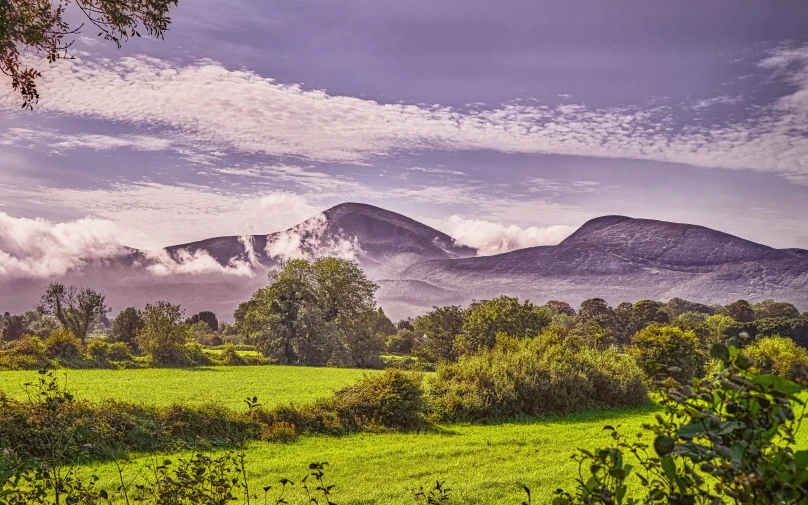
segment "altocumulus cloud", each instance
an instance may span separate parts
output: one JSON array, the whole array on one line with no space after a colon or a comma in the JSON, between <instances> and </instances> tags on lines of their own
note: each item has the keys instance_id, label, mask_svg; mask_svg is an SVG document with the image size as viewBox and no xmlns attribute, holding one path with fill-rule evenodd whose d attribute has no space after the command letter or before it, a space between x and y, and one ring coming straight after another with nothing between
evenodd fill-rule
<instances>
[{"instance_id":1,"label":"altocumulus cloud","mask_svg":"<svg viewBox=\"0 0 808 505\"><path fill-rule=\"evenodd\" d=\"M808 137L805 122L808 88L806 48L776 51L760 65L794 84L793 93L757 111L755 117L739 122L720 125L688 124L687 111L668 108L647 109L637 108L591 109L581 105L550 107L511 104L492 109L477 108L462 111L446 107L381 103L283 84L249 71L233 71L212 60L174 68L163 60L141 57L94 61L60 60L56 65L44 65L42 110L168 127L192 136L200 146L213 144L249 152L333 162L365 162L370 158L399 150L442 149L490 149L503 152L544 153L680 162L699 166L775 171L797 181L808 181ZM18 107L18 98L5 85L0 103Z\"/></svg>"}]
</instances>

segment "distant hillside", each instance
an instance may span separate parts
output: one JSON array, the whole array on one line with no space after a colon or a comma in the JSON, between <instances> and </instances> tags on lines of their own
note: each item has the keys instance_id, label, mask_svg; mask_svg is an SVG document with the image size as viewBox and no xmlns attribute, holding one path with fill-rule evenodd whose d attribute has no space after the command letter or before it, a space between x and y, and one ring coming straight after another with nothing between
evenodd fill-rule
<instances>
[{"instance_id":1,"label":"distant hillside","mask_svg":"<svg viewBox=\"0 0 808 505\"><path fill-rule=\"evenodd\" d=\"M463 286L474 286L469 295L458 299L457 303L467 303L473 297L480 298L505 293L541 302L551 297L576 303L598 295L614 303L645 298L665 299L677 296L709 303L723 303L745 298L751 301L774 297L790 301L805 310L808 306L808 257L803 250L779 250L700 226L617 216L606 216L589 221L557 246L533 247L493 256L423 262L410 267L402 273L404 278L413 278L457 292L464 292Z\"/></svg>"},{"instance_id":2,"label":"distant hillside","mask_svg":"<svg viewBox=\"0 0 808 505\"><path fill-rule=\"evenodd\" d=\"M755 302L769 297L789 301L802 310L808 310L808 251L801 249L776 249L701 226L608 215L587 222L559 245L527 248L493 256L477 256L474 249L456 246L452 237L400 214L364 204L348 203L331 208L285 231L265 235L220 237L174 246L155 252L130 250L128 255L95 262L65 276L62 282L92 286L104 290L114 311L163 299L182 304L188 313L211 309L223 319L229 319L237 305L266 283L266 272L282 258L335 255L355 259L380 288L376 298L393 319L421 314L435 305L460 304L504 294L528 298L537 303L556 298L576 305L587 298L601 297L612 303L650 298L665 299L680 297L705 303L726 303L742 298ZM49 279L0 281L0 308L15 313L35 306Z\"/></svg>"}]
</instances>

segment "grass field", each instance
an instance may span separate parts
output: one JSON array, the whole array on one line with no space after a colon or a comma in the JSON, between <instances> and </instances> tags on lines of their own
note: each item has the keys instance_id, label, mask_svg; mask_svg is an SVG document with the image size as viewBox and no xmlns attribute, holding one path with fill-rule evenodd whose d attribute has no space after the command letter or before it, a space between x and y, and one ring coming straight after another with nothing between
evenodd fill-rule
<instances>
[{"instance_id":1,"label":"grass field","mask_svg":"<svg viewBox=\"0 0 808 505\"><path fill-rule=\"evenodd\" d=\"M365 370L286 366L268 366L223 366L176 369L86 370L61 370L54 372L60 380L66 378L67 387L77 398L95 401L113 398L117 400L156 405L165 405L174 403L197 404L213 401L221 402L234 409L245 409L244 398L256 396L266 407L289 403L303 404L329 395L335 390L354 383L372 371ZM0 390L13 397L21 398L25 396L24 383L36 380L37 371L0 372Z\"/></svg>"},{"instance_id":2,"label":"grass field","mask_svg":"<svg viewBox=\"0 0 808 505\"><path fill-rule=\"evenodd\" d=\"M372 433L338 437L304 437L290 444L252 443L247 453L251 485L255 489L274 484L283 476L297 482L307 473L308 463L328 461L327 482L336 484L334 501L340 505L379 504L414 505L413 493L420 486L430 487L438 478L452 489L452 504L519 504L525 497L519 483L527 484L534 492L534 503L547 503L553 490L561 486L568 487L578 468L570 457L577 447L592 448L609 444L611 440L601 429L607 424L619 425L627 433L637 433L642 423L653 419L654 406L631 411L594 413L560 418L482 426L452 425L422 434ZM117 471L112 463L102 463L83 469L99 473L103 487L117 487ZM148 456L135 459L128 464L128 476L154 458L162 462L163 456Z\"/></svg>"}]
</instances>

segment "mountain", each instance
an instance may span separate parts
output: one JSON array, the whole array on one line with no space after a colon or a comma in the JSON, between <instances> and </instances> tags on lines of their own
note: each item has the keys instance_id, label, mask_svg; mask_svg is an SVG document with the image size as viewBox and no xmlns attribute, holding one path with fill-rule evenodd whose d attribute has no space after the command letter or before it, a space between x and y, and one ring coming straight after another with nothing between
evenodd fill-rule
<instances>
[{"instance_id":1,"label":"mountain","mask_svg":"<svg viewBox=\"0 0 808 505\"><path fill-rule=\"evenodd\" d=\"M285 231L268 234L246 237L252 244L256 261L264 266L275 266L279 257L314 257L332 254L343 256L354 257L368 273L375 277L396 276L399 271L416 262L433 259L450 259L474 256L477 250L455 244L455 240L446 234L403 215L366 204L354 203L343 203L329 209ZM215 238L168 247L167 251L177 260L181 251L193 253L204 250L221 264L226 265L234 259L245 261L249 260L244 243L245 237L230 236Z\"/></svg>"},{"instance_id":2,"label":"mountain","mask_svg":"<svg viewBox=\"0 0 808 505\"><path fill-rule=\"evenodd\" d=\"M648 298L661 299L680 297L707 303L726 303L742 298L754 301L770 298L787 300L804 309L808 308L808 257L803 250L779 250L701 226L618 216L607 216L591 220L558 245L528 248L493 256L420 262L411 266L402 273L403 278L413 278L459 293L472 292L477 299L504 294L529 298L538 302L553 298L576 304L590 297L601 297L612 303ZM457 299L457 303L468 303L469 296Z\"/></svg>"},{"instance_id":3,"label":"mountain","mask_svg":"<svg viewBox=\"0 0 808 505\"><path fill-rule=\"evenodd\" d=\"M618 216L605 216L589 221L558 245L528 248L491 256L477 256L474 249L456 245L452 237L405 216L366 204L344 203L320 213L287 230L266 235L218 237L155 251L128 250L116 257L84 264L57 280L70 284L89 285L104 291L114 311L163 299L182 304L188 314L212 309L222 319L229 319L237 305L266 283L266 272L284 258L336 255L356 260L371 279L379 283L378 302L393 319L421 314L435 305L460 304L505 294L542 303L551 298L576 303L598 296L613 304L647 298L663 300L678 297L706 303L726 303L742 298L753 302L770 298L790 301L802 310L808 310L808 251L801 249L776 249L701 226ZM17 313L33 307L50 279L0 280L0 309Z\"/></svg>"}]
</instances>

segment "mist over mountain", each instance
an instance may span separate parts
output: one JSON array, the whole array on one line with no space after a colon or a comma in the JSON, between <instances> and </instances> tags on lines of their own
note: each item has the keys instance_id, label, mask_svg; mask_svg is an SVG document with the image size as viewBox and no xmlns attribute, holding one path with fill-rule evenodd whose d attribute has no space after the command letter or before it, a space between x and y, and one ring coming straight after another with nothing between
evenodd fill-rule
<instances>
[{"instance_id":1,"label":"mist over mountain","mask_svg":"<svg viewBox=\"0 0 808 505\"><path fill-rule=\"evenodd\" d=\"M0 309L18 313L35 306L46 284L53 280L74 284L90 285L105 292L114 311L163 299L182 304L187 313L211 309L223 319L229 319L237 305L267 283L266 273L282 260L336 256L356 261L379 286L377 301L393 319L417 315L436 305L460 304L505 294L542 303L549 299L561 299L576 305L587 298L601 297L613 304L623 301L680 297L706 303L726 303L742 298L755 302L769 297L790 301L802 310L808 309L808 251L801 249L776 249L701 226L608 215L587 222L558 245L526 248L492 256L478 256L473 248L458 245L452 237L405 216L369 205L345 202L312 217L287 230L264 235L218 237L152 251L126 249L117 256L89 261L57 278L0 279Z\"/></svg>"}]
</instances>

